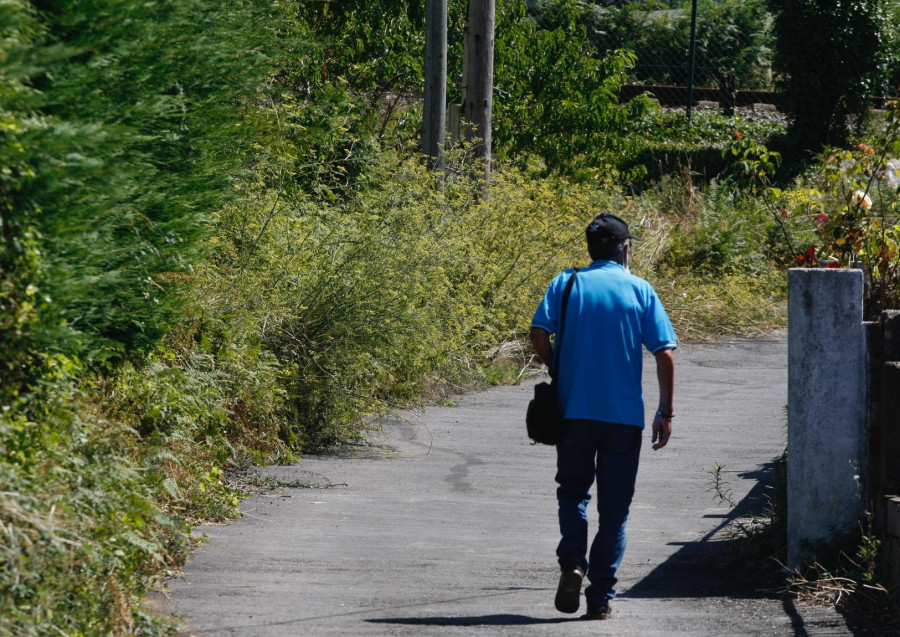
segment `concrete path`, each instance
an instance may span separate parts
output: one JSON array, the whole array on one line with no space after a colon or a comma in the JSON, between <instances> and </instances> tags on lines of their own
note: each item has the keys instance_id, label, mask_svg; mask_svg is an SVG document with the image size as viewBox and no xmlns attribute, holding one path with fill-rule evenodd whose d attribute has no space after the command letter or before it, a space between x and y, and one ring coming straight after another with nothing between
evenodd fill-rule
<instances>
[{"instance_id":1,"label":"concrete path","mask_svg":"<svg viewBox=\"0 0 900 637\"><path fill-rule=\"evenodd\" d=\"M308 488L279 488L264 492L243 503L244 518L231 524L198 529L210 538L186 567L184 577L170 582L171 597L157 605L182 616L191 635L291 636L366 635L615 635L619 636L832 635L863 634L836 611L798 606L748 586L738 562L728 559L737 544L726 533L733 512L709 492L710 468L722 464L734 499L741 507L758 506L772 483L772 464L785 448L786 345L783 333L768 338L711 345L684 345L678 350L675 433L667 449L652 452L647 431L629 530L629 541L612 620L597 623L556 612L552 604L558 577L554 553L557 538L553 448L528 444L523 419L532 383L458 397L456 406L432 407L419 417L405 413L388 422L354 455L304 458L298 465L268 469L282 481L306 483ZM645 393L649 406L657 401L652 359L645 360Z\"/></svg>"}]
</instances>

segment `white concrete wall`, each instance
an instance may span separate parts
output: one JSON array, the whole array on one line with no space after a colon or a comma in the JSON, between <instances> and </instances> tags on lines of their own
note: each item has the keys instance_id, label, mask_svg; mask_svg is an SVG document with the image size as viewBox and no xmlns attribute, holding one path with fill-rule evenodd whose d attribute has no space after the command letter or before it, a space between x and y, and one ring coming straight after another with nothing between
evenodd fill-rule
<instances>
[{"instance_id":1,"label":"white concrete wall","mask_svg":"<svg viewBox=\"0 0 900 637\"><path fill-rule=\"evenodd\" d=\"M788 566L794 568L802 563L808 544L856 528L863 505L860 486L867 455L867 343L862 311L863 273L858 270L793 269L789 271L788 382L788 462L787 473L788 513Z\"/></svg>"}]
</instances>

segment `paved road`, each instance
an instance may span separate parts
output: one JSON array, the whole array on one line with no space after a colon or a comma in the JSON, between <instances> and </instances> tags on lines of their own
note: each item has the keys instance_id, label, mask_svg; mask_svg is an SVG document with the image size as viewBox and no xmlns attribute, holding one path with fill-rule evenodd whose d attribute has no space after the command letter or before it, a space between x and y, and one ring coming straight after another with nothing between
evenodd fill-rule
<instances>
[{"instance_id":1,"label":"paved road","mask_svg":"<svg viewBox=\"0 0 900 637\"><path fill-rule=\"evenodd\" d=\"M678 350L675 434L666 450L652 452L647 432L629 528L629 542L612 620L597 623L557 613L552 605L558 574L554 553L557 539L553 448L529 445L522 420L532 386L502 387L458 398L455 406L429 408L423 415L401 414L386 422L356 454L305 458L295 466L270 468L268 472L287 482L300 481L316 488L278 488L261 493L243 504L244 518L231 524L200 528L210 539L187 566L184 577L170 582L171 597L158 605L182 616L191 635L291 636L368 635L608 635L649 637L656 635L862 635L837 612L790 604L746 585L741 568L728 559L737 544L724 533L732 513L708 492L709 471L715 463L723 464L733 499L745 507L757 504L771 485L773 460L785 449L786 345L783 333L766 338L711 345L686 345ZM657 402L651 359L646 360L645 389L648 405Z\"/></svg>"}]
</instances>

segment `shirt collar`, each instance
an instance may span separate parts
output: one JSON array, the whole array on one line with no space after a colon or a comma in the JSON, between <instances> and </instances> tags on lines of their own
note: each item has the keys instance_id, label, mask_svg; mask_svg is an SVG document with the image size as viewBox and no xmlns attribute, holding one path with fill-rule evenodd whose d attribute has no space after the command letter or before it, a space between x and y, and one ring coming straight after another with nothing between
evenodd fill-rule
<instances>
[{"instance_id":1,"label":"shirt collar","mask_svg":"<svg viewBox=\"0 0 900 637\"><path fill-rule=\"evenodd\" d=\"M625 270L624 266L615 261L611 260L603 259L599 259L592 262L589 267L591 269L597 269L607 267L616 267Z\"/></svg>"}]
</instances>

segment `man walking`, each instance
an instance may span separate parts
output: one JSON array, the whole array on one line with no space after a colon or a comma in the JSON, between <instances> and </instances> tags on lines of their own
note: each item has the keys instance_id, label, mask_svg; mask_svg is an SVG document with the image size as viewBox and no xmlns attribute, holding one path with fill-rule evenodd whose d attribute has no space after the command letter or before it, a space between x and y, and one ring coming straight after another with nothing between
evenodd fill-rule
<instances>
[{"instance_id":1,"label":"man walking","mask_svg":"<svg viewBox=\"0 0 900 637\"><path fill-rule=\"evenodd\" d=\"M653 450L667 446L672 429L676 336L660 300L649 283L629 272L632 236L625 221L612 214L601 214L586 228L587 246L592 262L588 268L562 271L550 284L532 320L531 339L537 353L555 375L565 432L557 448L557 495L561 538L556 552L562 572L555 600L557 610L574 614L579 608L582 580L586 574L590 583L585 590L588 618L607 619L610 615L610 600L615 597L616 574L626 546L626 523L635 485L644 421L644 408L641 384L643 346L655 355L660 399L652 426ZM587 555L589 490L596 478L599 526ZM564 289L574 275L563 327L560 323ZM551 334L558 334L557 369L553 369Z\"/></svg>"}]
</instances>

